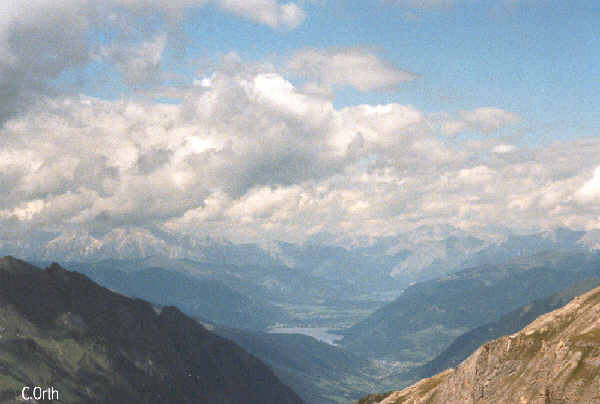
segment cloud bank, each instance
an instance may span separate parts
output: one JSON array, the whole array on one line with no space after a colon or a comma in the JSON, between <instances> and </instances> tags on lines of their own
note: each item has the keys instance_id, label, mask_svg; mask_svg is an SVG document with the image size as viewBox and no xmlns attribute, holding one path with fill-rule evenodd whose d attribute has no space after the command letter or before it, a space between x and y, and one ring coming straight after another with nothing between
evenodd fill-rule
<instances>
[{"instance_id":1,"label":"cloud bank","mask_svg":"<svg viewBox=\"0 0 600 404\"><path fill-rule=\"evenodd\" d=\"M336 109L329 100L301 91L277 71L227 66L181 92L183 103L174 105L132 100L109 101L85 96L44 97L24 114L7 122L0 134L0 182L9 192L1 201L0 220L56 231L69 228L106 229L125 226L158 227L172 231L217 235L237 240L258 240L265 238L300 240L318 232L388 235L423 224L446 223L464 228L491 225L598 227L599 208L586 202L597 195L596 157L600 151L600 142L594 139L565 142L536 149L506 143L489 134L514 115L496 108L447 113L449 123L459 117L474 130L489 135L484 141L467 140L458 144L445 140L447 135L436 129L440 117L409 105L360 105Z\"/></svg>"}]
</instances>

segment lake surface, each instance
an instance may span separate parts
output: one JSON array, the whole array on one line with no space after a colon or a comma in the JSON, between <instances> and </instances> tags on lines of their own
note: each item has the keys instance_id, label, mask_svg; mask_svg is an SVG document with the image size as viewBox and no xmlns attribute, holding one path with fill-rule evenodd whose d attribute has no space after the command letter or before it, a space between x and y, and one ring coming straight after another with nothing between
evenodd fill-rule
<instances>
[{"instance_id":1,"label":"lake surface","mask_svg":"<svg viewBox=\"0 0 600 404\"><path fill-rule=\"evenodd\" d=\"M275 334L301 334L305 335L310 336L322 342L335 346L337 341L343 338L343 336L335 334L331 334L332 328L318 327L314 328L294 327L273 327L267 332Z\"/></svg>"}]
</instances>

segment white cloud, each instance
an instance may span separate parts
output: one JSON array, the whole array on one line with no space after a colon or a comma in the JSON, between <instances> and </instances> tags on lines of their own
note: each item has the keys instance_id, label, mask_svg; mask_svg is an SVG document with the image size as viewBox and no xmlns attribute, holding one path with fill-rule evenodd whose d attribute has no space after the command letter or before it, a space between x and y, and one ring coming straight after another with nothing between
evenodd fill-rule
<instances>
[{"instance_id":1,"label":"white cloud","mask_svg":"<svg viewBox=\"0 0 600 404\"><path fill-rule=\"evenodd\" d=\"M490 168L486 166L481 165L474 167L461 169L458 173L458 179L463 182L467 184L479 184L489 182L493 177L495 173Z\"/></svg>"},{"instance_id":2,"label":"white cloud","mask_svg":"<svg viewBox=\"0 0 600 404\"><path fill-rule=\"evenodd\" d=\"M105 56L111 58L114 62L116 67L122 74L125 80L129 85L136 86L147 84L158 83L161 81L162 71L161 66L162 54L166 46L167 38L165 34L159 34L150 40L125 46L120 44L106 49L103 52Z\"/></svg>"},{"instance_id":3,"label":"white cloud","mask_svg":"<svg viewBox=\"0 0 600 404\"><path fill-rule=\"evenodd\" d=\"M285 111L293 116L300 117L310 115L315 119L320 121L326 116L330 115L333 109L332 104L326 101L322 101L310 95L304 94L296 89L291 83L278 74L272 73L260 74L253 78L252 89L253 93L261 100L269 104L283 112Z\"/></svg>"},{"instance_id":4,"label":"white cloud","mask_svg":"<svg viewBox=\"0 0 600 404\"><path fill-rule=\"evenodd\" d=\"M386 148L389 153L397 147L405 148L411 141L412 134L411 130L424 121L424 114L419 110L411 106L396 104L389 104L385 105L359 105L342 109L336 115L334 131L330 134L330 144L340 153L345 153L352 144L357 140L357 136L366 141L362 146L366 151L373 148Z\"/></svg>"},{"instance_id":5,"label":"white cloud","mask_svg":"<svg viewBox=\"0 0 600 404\"><path fill-rule=\"evenodd\" d=\"M405 82L415 80L418 75L395 67L389 63L384 61L368 50L355 48L339 50L309 48L294 53L287 62L287 68L289 72L305 79L314 86L317 84L322 87L329 88L333 86L351 86L361 91L370 91L391 89Z\"/></svg>"},{"instance_id":6,"label":"white cloud","mask_svg":"<svg viewBox=\"0 0 600 404\"><path fill-rule=\"evenodd\" d=\"M442 123L442 130L444 134L451 135L466 131L476 131L486 133L490 133L498 130L508 125L518 122L519 118L516 114L499 108L491 107L482 107L471 110L466 110L458 111L458 119L450 119Z\"/></svg>"},{"instance_id":7,"label":"white cloud","mask_svg":"<svg viewBox=\"0 0 600 404\"><path fill-rule=\"evenodd\" d=\"M217 3L223 8L261 23L276 28L282 27L285 28L294 28L301 24L305 18L305 11L293 2L281 4L273 0L218 0Z\"/></svg>"},{"instance_id":8,"label":"white cloud","mask_svg":"<svg viewBox=\"0 0 600 404\"><path fill-rule=\"evenodd\" d=\"M600 196L600 166L595 169L595 170L592 178L585 182L577 191L575 195L578 201L585 203L597 200Z\"/></svg>"},{"instance_id":9,"label":"white cloud","mask_svg":"<svg viewBox=\"0 0 600 404\"><path fill-rule=\"evenodd\" d=\"M390 3L414 9L431 9L449 7L455 4L458 0L385 0Z\"/></svg>"},{"instance_id":10,"label":"white cloud","mask_svg":"<svg viewBox=\"0 0 600 404\"><path fill-rule=\"evenodd\" d=\"M516 150L516 146L509 144L500 144L493 147L492 151L493 153L500 154L505 154L510 153Z\"/></svg>"}]
</instances>

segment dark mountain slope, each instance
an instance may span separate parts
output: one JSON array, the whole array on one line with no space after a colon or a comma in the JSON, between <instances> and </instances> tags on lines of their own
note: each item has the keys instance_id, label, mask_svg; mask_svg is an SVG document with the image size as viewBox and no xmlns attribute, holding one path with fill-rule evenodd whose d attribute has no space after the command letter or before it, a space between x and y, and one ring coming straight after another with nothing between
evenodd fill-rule
<instances>
[{"instance_id":1,"label":"dark mountain slope","mask_svg":"<svg viewBox=\"0 0 600 404\"><path fill-rule=\"evenodd\" d=\"M67 271L55 264L44 271L36 271L26 264L7 256L0 261L0 400L11 403L25 385L53 386L61 392L62 401L70 403L195 403L246 404L281 403L301 404L302 400L290 389L281 383L266 365L231 342L212 333L173 307L166 307L160 312L147 302L122 296L96 284L83 275Z\"/></svg>"}]
</instances>

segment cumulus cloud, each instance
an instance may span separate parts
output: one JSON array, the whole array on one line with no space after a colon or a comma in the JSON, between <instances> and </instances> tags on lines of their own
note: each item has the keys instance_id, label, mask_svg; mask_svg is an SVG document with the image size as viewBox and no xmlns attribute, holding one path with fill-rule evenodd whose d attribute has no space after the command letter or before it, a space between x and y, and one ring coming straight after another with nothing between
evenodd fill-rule
<instances>
[{"instance_id":1,"label":"cumulus cloud","mask_svg":"<svg viewBox=\"0 0 600 404\"><path fill-rule=\"evenodd\" d=\"M161 66L162 54L165 48L167 39L165 34L159 34L150 40L125 46L119 44L105 49L101 52L102 56L110 58L114 61L115 66L122 74L127 84L134 86L138 86L148 84L156 84L161 81L162 71Z\"/></svg>"},{"instance_id":2,"label":"cumulus cloud","mask_svg":"<svg viewBox=\"0 0 600 404\"><path fill-rule=\"evenodd\" d=\"M182 104L170 105L138 101L109 101L83 96L45 97L26 113L7 122L0 136L0 180L10 191L0 203L0 220L48 230L83 227L108 230L116 226L157 227L176 232L191 232L221 236L239 241L278 239L299 241L322 230L335 234L389 235L422 224L446 223L465 228L487 225L548 226L554 225L595 226L600 208L581 199L596 195L597 181L589 177L596 167L589 164L600 152L600 142L591 139L517 151L514 146L495 141L468 143L447 142L430 122L430 115L412 106L397 104L352 106L338 109L328 100L300 90L277 71L229 63L184 91Z\"/></svg>"},{"instance_id":3,"label":"cumulus cloud","mask_svg":"<svg viewBox=\"0 0 600 404\"><path fill-rule=\"evenodd\" d=\"M188 209L202 206L210 193L221 192L238 198L254 187L262 185L274 186L288 185L323 176L340 169L339 159L320 134L319 125L333 110L332 105L297 92L291 84L276 74L261 74L252 76L216 74L209 87L190 95L189 101L182 105L156 105L123 101L111 102L85 97L47 98L23 117L9 121L2 133L3 149L9 150L3 161L8 174L2 181L11 185L11 196L3 201L4 214L19 214L31 201L43 200L39 214L41 221L47 211L58 211L64 195L82 198L79 205L68 204L64 210L74 222L97 220L111 223L152 220L184 214ZM28 160L19 159L16 155L30 155ZM312 118L310 123L304 122L306 117ZM63 217L54 212L52 217Z\"/></svg>"},{"instance_id":4,"label":"cumulus cloud","mask_svg":"<svg viewBox=\"0 0 600 404\"><path fill-rule=\"evenodd\" d=\"M87 59L88 47L83 35L87 26L87 19L79 14L75 7L67 7L59 13L48 12L52 2L38 0L30 2L1 2L0 7L0 96L2 100L0 107L0 122L16 112L38 92L45 91L48 78L53 78L68 67L84 63Z\"/></svg>"},{"instance_id":5,"label":"cumulus cloud","mask_svg":"<svg viewBox=\"0 0 600 404\"><path fill-rule=\"evenodd\" d=\"M398 167L413 163L424 164L437 156L435 149L443 146L425 141L426 134L416 137L425 115L414 107L395 104L375 106L364 105L336 110L330 101L304 92L276 72L227 63L199 85L187 89L182 104L168 105L128 101L104 101L96 98L80 96L45 97L25 114L8 122L0 135L4 152L2 183L10 184L11 192L0 208L4 217L13 217L46 226L78 225L88 223L104 226L174 222L189 217L211 220L222 217L256 224L267 217L289 217L290 222L297 219L293 214L274 211L294 194L309 201L311 193L303 188L335 178L343 178L353 172L359 175L369 168L401 157L405 148L410 148L410 158L393 163ZM344 190L346 196L353 194L358 199L346 207L356 214L364 211L369 204L359 201L360 194ZM267 210L258 207L260 198L264 198Z\"/></svg>"},{"instance_id":6,"label":"cumulus cloud","mask_svg":"<svg viewBox=\"0 0 600 404\"><path fill-rule=\"evenodd\" d=\"M482 107L471 110L467 110L457 111L458 119L450 119L445 121L442 126L442 132L448 135L453 135L462 132L469 131L473 131L485 133L490 133L498 130L508 125L518 122L519 118L516 114L499 108L491 107Z\"/></svg>"},{"instance_id":7,"label":"cumulus cloud","mask_svg":"<svg viewBox=\"0 0 600 404\"><path fill-rule=\"evenodd\" d=\"M334 86L351 86L361 91L370 91L391 89L405 82L415 80L418 75L396 67L383 60L369 50L353 48L340 50L336 49L323 49L309 48L294 53L287 62L287 70L292 74L307 80L309 86L327 88Z\"/></svg>"},{"instance_id":8,"label":"cumulus cloud","mask_svg":"<svg viewBox=\"0 0 600 404\"><path fill-rule=\"evenodd\" d=\"M596 200L600 197L600 167L597 167L594 171L592 178L585 182L577 191L575 195L578 200L582 202L590 202Z\"/></svg>"}]
</instances>

